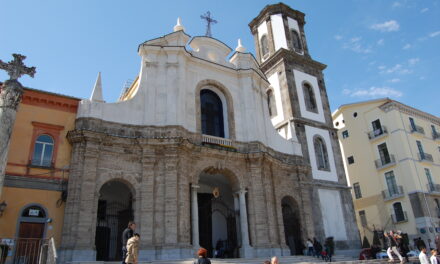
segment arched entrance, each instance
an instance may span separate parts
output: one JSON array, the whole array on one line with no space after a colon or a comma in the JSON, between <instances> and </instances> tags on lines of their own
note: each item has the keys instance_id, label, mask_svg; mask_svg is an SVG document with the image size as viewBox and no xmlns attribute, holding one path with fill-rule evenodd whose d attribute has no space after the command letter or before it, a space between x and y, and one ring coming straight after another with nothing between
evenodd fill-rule
<instances>
[{"instance_id":1,"label":"arched entrance","mask_svg":"<svg viewBox=\"0 0 440 264\"><path fill-rule=\"evenodd\" d=\"M303 255L303 247L301 233L301 226L299 212L299 208L296 202L291 196L286 196L281 200L284 228L286 244L290 247L291 255Z\"/></svg>"},{"instance_id":2,"label":"arched entrance","mask_svg":"<svg viewBox=\"0 0 440 264\"><path fill-rule=\"evenodd\" d=\"M99 194L96 227L95 243L96 249L96 260L107 261L118 261L122 260L122 248L121 235L123 231L127 226L128 222L133 219L133 211L132 209L133 195L129 187L123 182L117 180L113 180L104 184L101 188Z\"/></svg>"},{"instance_id":3,"label":"arched entrance","mask_svg":"<svg viewBox=\"0 0 440 264\"><path fill-rule=\"evenodd\" d=\"M237 236L238 232L238 218L236 214L236 203L234 196L233 188L231 183L227 176L220 171L205 171L200 175L199 184L199 189L197 193L198 214L199 236L199 245L207 249L209 257L228 258L234 258L238 257L238 240Z\"/></svg>"}]
</instances>

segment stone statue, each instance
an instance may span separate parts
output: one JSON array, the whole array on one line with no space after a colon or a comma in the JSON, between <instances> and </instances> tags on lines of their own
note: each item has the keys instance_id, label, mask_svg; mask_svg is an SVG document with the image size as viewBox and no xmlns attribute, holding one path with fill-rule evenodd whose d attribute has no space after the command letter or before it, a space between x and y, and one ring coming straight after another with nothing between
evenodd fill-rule
<instances>
[{"instance_id":1,"label":"stone statue","mask_svg":"<svg viewBox=\"0 0 440 264\"><path fill-rule=\"evenodd\" d=\"M33 77L36 71L36 67L26 67L23 62L26 57L19 54L13 54L14 59L7 63L0 60L0 69L5 70L11 78L4 82L0 89L0 163L0 196L1 196L4 180L10 139L15 120L17 109L22 97L23 91L23 86L18 82L18 78L25 74Z\"/></svg>"}]
</instances>

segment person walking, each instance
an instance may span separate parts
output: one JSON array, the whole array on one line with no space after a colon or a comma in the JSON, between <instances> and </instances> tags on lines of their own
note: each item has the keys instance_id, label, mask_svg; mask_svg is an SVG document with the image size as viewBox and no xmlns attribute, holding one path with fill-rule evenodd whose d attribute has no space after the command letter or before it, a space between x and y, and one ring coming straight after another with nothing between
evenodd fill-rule
<instances>
[{"instance_id":1,"label":"person walking","mask_svg":"<svg viewBox=\"0 0 440 264\"><path fill-rule=\"evenodd\" d=\"M313 243L311 239L310 238L306 241L307 249L308 249L307 254L308 256L312 256L313 254Z\"/></svg>"},{"instance_id":2,"label":"person walking","mask_svg":"<svg viewBox=\"0 0 440 264\"><path fill-rule=\"evenodd\" d=\"M394 253L399 259L401 263L404 263L403 257L402 257L397 249L397 244L393 231L388 232L390 233L386 233L384 234L386 238L387 242L388 249L387 250L387 254L389 258L390 261L394 261L394 259L391 252L395 252Z\"/></svg>"},{"instance_id":3,"label":"person walking","mask_svg":"<svg viewBox=\"0 0 440 264\"><path fill-rule=\"evenodd\" d=\"M278 258L275 256L274 255L271 259L271 264L279 264Z\"/></svg>"},{"instance_id":4,"label":"person walking","mask_svg":"<svg viewBox=\"0 0 440 264\"><path fill-rule=\"evenodd\" d=\"M200 248L197 253L198 257L198 259L193 263L196 264L211 264L211 262L207 256L208 251L204 248Z\"/></svg>"},{"instance_id":5,"label":"person walking","mask_svg":"<svg viewBox=\"0 0 440 264\"><path fill-rule=\"evenodd\" d=\"M136 226L135 222L129 220L127 228L123 231L121 238L122 242L122 264L126 264L125 260L127 255L127 243L130 238L134 236L134 231L136 227Z\"/></svg>"},{"instance_id":6,"label":"person walking","mask_svg":"<svg viewBox=\"0 0 440 264\"><path fill-rule=\"evenodd\" d=\"M422 247L421 250L420 255L419 253L419 258L420 264L430 264L429 260L426 254L426 247Z\"/></svg>"},{"instance_id":7,"label":"person walking","mask_svg":"<svg viewBox=\"0 0 440 264\"><path fill-rule=\"evenodd\" d=\"M322 246L316 238L314 238L313 246L315 254L316 257L319 258L320 258L322 249Z\"/></svg>"},{"instance_id":8,"label":"person walking","mask_svg":"<svg viewBox=\"0 0 440 264\"><path fill-rule=\"evenodd\" d=\"M125 261L128 264L136 264L138 263L138 259L139 243L140 235L137 233L135 233L133 237L130 238L127 242L127 255Z\"/></svg>"},{"instance_id":9,"label":"person walking","mask_svg":"<svg viewBox=\"0 0 440 264\"><path fill-rule=\"evenodd\" d=\"M326 261L331 262L332 262L332 257L334 253L334 244L333 237L327 237L325 241L324 248L325 248L326 256Z\"/></svg>"},{"instance_id":10,"label":"person walking","mask_svg":"<svg viewBox=\"0 0 440 264\"><path fill-rule=\"evenodd\" d=\"M438 250L435 249L431 250L431 255L430 260L431 264L439 264L439 262L437 258L437 251Z\"/></svg>"}]
</instances>

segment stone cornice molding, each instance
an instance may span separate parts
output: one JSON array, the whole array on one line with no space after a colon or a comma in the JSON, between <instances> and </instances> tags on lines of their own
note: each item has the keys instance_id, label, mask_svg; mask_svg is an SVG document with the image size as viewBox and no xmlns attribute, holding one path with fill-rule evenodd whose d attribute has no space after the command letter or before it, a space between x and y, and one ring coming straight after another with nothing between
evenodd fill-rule
<instances>
[{"instance_id":1,"label":"stone cornice molding","mask_svg":"<svg viewBox=\"0 0 440 264\"><path fill-rule=\"evenodd\" d=\"M403 113L423 119L433 123L437 125L440 125L440 118L430 114L411 107L403 104L399 102L392 100L378 107L385 112L388 112L393 110L397 110Z\"/></svg>"},{"instance_id":2,"label":"stone cornice molding","mask_svg":"<svg viewBox=\"0 0 440 264\"><path fill-rule=\"evenodd\" d=\"M24 104L42 107L61 111L73 113L77 113L78 106L80 99L77 99L64 96L36 90L24 89L23 99L22 100L22 104Z\"/></svg>"},{"instance_id":3,"label":"stone cornice molding","mask_svg":"<svg viewBox=\"0 0 440 264\"><path fill-rule=\"evenodd\" d=\"M351 188L351 187L344 184L341 184L337 182L333 182L320 180L313 180L309 181L305 181L301 182L302 184L307 185L313 185L314 187L321 188L319 187L323 188L342 189L346 189L350 190Z\"/></svg>"},{"instance_id":4,"label":"stone cornice molding","mask_svg":"<svg viewBox=\"0 0 440 264\"><path fill-rule=\"evenodd\" d=\"M280 48L264 62L260 65L260 67L263 72L267 72L281 61L291 62L295 62L295 64L303 64L315 69L322 71L328 66L319 62L304 56L300 55L293 51L288 50L283 48Z\"/></svg>"},{"instance_id":5,"label":"stone cornice molding","mask_svg":"<svg viewBox=\"0 0 440 264\"><path fill-rule=\"evenodd\" d=\"M283 14L288 16L296 20L300 25L304 25L305 23L305 14L297 10L295 10L286 5L282 3L272 5L268 5L260 12L258 16L253 19L248 25L251 29L252 33L255 33L256 30L259 24L260 24L264 21L267 21L270 17L271 15L276 14Z\"/></svg>"}]
</instances>

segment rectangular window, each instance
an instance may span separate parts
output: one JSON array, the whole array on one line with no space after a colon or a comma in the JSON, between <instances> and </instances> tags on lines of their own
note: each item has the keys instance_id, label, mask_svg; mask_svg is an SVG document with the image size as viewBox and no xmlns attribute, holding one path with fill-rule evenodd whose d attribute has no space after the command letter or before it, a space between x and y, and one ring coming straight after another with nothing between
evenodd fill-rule
<instances>
[{"instance_id":1,"label":"rectangular window","mask_svg":"<svg viewBox=\"0 0 440 264\"><path fill-rule=\"evenodd\" d=\"M435 191L435 186L433 181L432 178L430 171L428 168L424 168L425 174L427 178L428 183L428 187L430 191Z\"/></svg>"},{"instance_id":2,"label":"rectangular window","mask_svg":"<svg viewBox=\"0 0 440 264\"><path fill-rule=\"evenodd\" d=\"M388 151L386 143L381 143L383 144L378 145L378 149L381 163L382 165L389 164L391 161L390 155Z\"/></svg>"},{"instance_id":3,"label":"rectangular window","mask_svg":"<svg viewBox=\"0 0 440 264\"><path fill-rule=\"evenodd\" d=\"M353 164L354 162L354 158L355 157L351 156L347 158L348 160L348 164Z\"/></svg>"},{"instance_id":4,"label":"rectangular window","mask_svg":"<svg viewBox=\"0 0 440 264\"><path fill-rule=\"evenodd\" d=\"M410 124L412 131L416 131L417 130L414 119L411 117L409 117Z\"/></svg>"},{"instance_id":5,"label":"rectangular window","mask_svg":"<svg viewBox=\"0 0 440 264\"><path fill-rule=\"evenodd\" d=\"M420 157L423 161L425 158L425 153L424 153L422 144L418 139L416 142L420 156Z\"/></svg>"},{"instance_id":6,"label":"rectangular window","mask_svg":"<svg viewBox=\"0 0 440 264\"><path fill-rule=\"evenodd\" d=\"M382 134L383 134L383 130L379 119L376 120L372 122L373 132L374 136L376 137Z\"/></svg>"},{"instance_id":7,"label":"rectangular window","mask_svg":"<svg viewBox=\"0 0 440 264\"><path fill-rule=\"evenodd\" d=\"M367 226L367 222L365 210L361 210L360 212L359 210L359 215L361 223L362 226L365 227Z\"/></svg>"},{"instance_id":8,"label":"rectangular window","mask_svg":"<svg viewBox=\"0 0 440 264\"><path fill-rule=\"evenodd\" d=\"M398 186L397 185L393 170L389 172L385 173L385 177L389 194L391 196L393 196L399 194Z\"/></svg>"},{"instance_id":9,"label":"rectangular window","mask_svg":"<svg viewBox=\"0 0 440 264\"><path fill-rule=\"evenodd\" d=\"M349 135L348 130L344 130L342 133L342 136L344 139L349 137Z\"/></svg>"},{"instance_id":10,"label":"rectangular window","mask_svg":"<svg viewBox=\"0 0 440 264\"><path fill-rule=\"evenodd\" d=\"M357 199L362 198L361 190L360 187L359 183L355 183L354 182L353 187L355 194L355 198Z\"/></svg>"}]
</instances>

